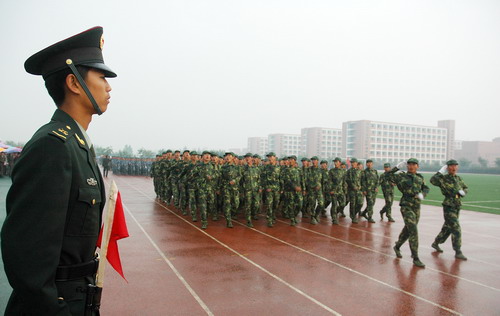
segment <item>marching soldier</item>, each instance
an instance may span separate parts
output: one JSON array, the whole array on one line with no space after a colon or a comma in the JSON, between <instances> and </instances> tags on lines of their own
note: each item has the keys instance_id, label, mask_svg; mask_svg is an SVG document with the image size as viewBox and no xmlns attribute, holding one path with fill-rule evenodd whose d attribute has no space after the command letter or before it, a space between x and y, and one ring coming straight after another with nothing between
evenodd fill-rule
<instances>
[{"instance_id":1,"label":"marching soldier","mask_svg":"<svg viewBox=\"0 0 500 316\"><path fill-rule=\"evenodd\" d=\"M221 169L221 182L222 192L223 206L223 210L226 220L226 226L229 228L233 228L232 220L232 212L236 212L240 204L239 199L239 191L240 173L238 167L234 163L234 159L235 155L231 152L227 152L225 155L226 164L223 165Z\"/></svg>"},{"instance_id":2,"label":"marching soldier","mask_svg":"<svg viewBox=\"0 0 500 316\"><path fill-rule=\"evenodd\" d=\"M291 222L291 226L296 226L297 222L296 218L298 214L302 209L303 199L303 192L305 189L305 184L301 175L301 171L296 161L297 157L293 155L289 157L289 164L282 175L283 190L285 194L285 212L289 215Z\"/></svg>"},{"instance_id":3,"label":"marching soldier","mask_svg":"<svg viewBox=\"0 0 500 316\"><path fill-rule=\"evenodd\" d=\"M252 223L252 216L256 215L258 211L260 201L258 197L262 191L260 179L260 172L257 166L254 165L252 154L248 153L244 156L246 163L242 169L242 177L241 182L243 191L245 215L247 222L247 227L254 227Z\"/></svg>"},{"instance_id":4,"label":"marching soldier","mask_svg":"<svg viewBox=\"0 0 500 316\"><path fill-rule=\"evenodd\" d=\"M187 209L189 202L188 190L187 185L186 176L187 178L187 173L190 168L189 166L191 162L190 151L188 150L184 150L182 156L182 160L179 166L180 170L178 182L179 192L179 205L182 215L187 215Z\"/></svg>"},{"instance_id":5,"label":"marching soldier","mask_svg":"<svg viewBox=\"0 0 500 316\"><path fill-rule=\"evenodd\" d=\"M363 201L363 196L361 192L361 171L358 166L358 160L355 158L351 158L351 167L346 173L346 182L348 186L349 202L349 207L350 217L353 223L359 223L356 217L360 212L362 207Z\"/></svg>"},{"instance_id":6,"label":"marching soldier","mask_svg":"<svg viewBox=\"0 0 500 316\"><path fill-rule=\"evenodd\" d=\"M196 165L193 172L194 174L194 183L197 189L196 195L197 199L197 204L200 214L201 221L202 225L201 228L206 230L208 223L207 218L209 211L213 211L214 206L215 202L215 198L212 185L211 183L214 179L215 169L211 161L211 153L205 150L202 154L202 158L200 163ZM190 210L193 215L193 209ZM194 212L197 212L195 207ZM193 216L196 217L196 214Z\"/></svg>"},{"instance_id":7,"label":"marching soldier","mask_svg":"<svg viewBox=\"0 0 500 316\"><path fill-rule=\"evenodd\" d=\"M338 219L337 214L341 212L343 213L343 208L341 209L342 205L343 197L345 197L344 189L345 179L345 171L341 167L341 159L337 157L333 160L334 164L334 168L330 169L328 174L330 186L329 191L331 202L331 206L330 213L332 220L332 224L338 224Z\"/></svg>"},{"instance_id":8,"label":"marching soldier","mask_svg":"<svg viewBox=\"0 0 500 316\"><path fill-rule=\"evenodd\" d=\"M457 173L458 169L458 161L451 159L429 180L432 184L439 187L445 198L442 204L443 205L444 223L440 232L436 237L434 242L432 243L432 247L438 252L444 252L439 246L439 244L444 243L451 234L452 245L455 252L455 258L463 260L467 260L461 250L461 228L459 222L459 215L461 204L461 199L466 195L468 187Z\"/></svg>"},{"instance_id":9,"label":"marching soldier","mask_svg":"<svg viewBox=\"0 0 500 316\"><path fill-rule=\"evenodd\" d=\"M325 218L327 217L326 213L326 209L327 209L331 202L330 189L330 181L328 175L328 161L324 160L323 159L320 163L320 168L323 174L323 180L322 187L324 203L324 209L321 210L321 216Z\"/></svg>"},{"instance_id":10,"label":"marching soldier","mask_svg":"<svg viewBox=\"0 0 500 316\"><path fill-rule=\"evenodd\" d=\"M380 212L381 221L383 218L383 214L386 214L387 218L390 223L395 221L392 216L392 206L394 198L394 188L395 184L393 180L393 174L389 171L391 171L391 165L388 163L384 163L384 172L379 179L379 183L382 189L385 201L385 205Z\"/></svg>"},{"instance_id":11,"label":"marching soldier","mask_svg":"<svg viewBox=\"0 0 500 316\"><path fill-rule=\"evenodd\" d=\"M305 184L308 176L310 164L310 159L305 157L304 156L301 160L302 165L301 168L301 172L302 182ZM307 189L306 187L303 191L303 197L302 216L303 219L309 217L309 201L308 196Z\"/></svg>"},{"instance_id":12,"label":"marching soldier","mask_svg":"<svg viewBox=\"0 0 500 316\"><path fill-rule=\"evenodd\" d=\"M420 260L418 254L418 231L417 227L420 216L420 210L421 202L430 190L425 184L423 176L417 172L419 165L418 160L414 158L410 158L407 162L401 162L391 171L394 175L394 180L398 188L403 195L400 201L401 211L405 225L399 236L393 248L398 258L403 258L399 248L408 240L410 245L414 266L422 267L426 267ZM405 168L408 172L394 173Z\"/></svg>"},{"instance_id":13,"label":"marching soldier","mask_svg":"<svg viewBox=\"0 0 500 316\"><path fill-rule=\"evenodd\" d=\"M277 163L276 156L272 151L266 155L269 161L269 164L265 165L261 176L262 186L264 190L266 207L267 207L267 214L266 218L268 227L273 227L275 219L275 212L279 203L280 191L280 167Z\"/></svg>"},{"instance_id":14,"label":"marching soldier","mask_svg":"<svg viewBox=\"0 0 500 316\"><path fill-rule=\"evenodd\" d=\"M318 160L319 160L317 156L311 158L312 165L309 169L308 175L306 179L306 188L308 195L309 203L309 207L311 207L311 224L316 225L319 221L319 216L320 212L324 209L324 203L322 187L324 182L323 177L323 173L319 167Z\"/></svg>"},{"instance_id":15,"label":"marching soldier","mask_svg":"<svg viewBox=\"0 0 500 316\"><path fill-rule=\"evenodd\" d=\"M365 209L361 215L367 219L371 223L376 223L373 219L373 208L376 201L377 193L378 193L379 177L377 170L373 169L373 160L369 158L366 162L366 168L362 172L361 182L362 190L363 195L366 197L367 205Z\"/></svg>"}]
</instances>

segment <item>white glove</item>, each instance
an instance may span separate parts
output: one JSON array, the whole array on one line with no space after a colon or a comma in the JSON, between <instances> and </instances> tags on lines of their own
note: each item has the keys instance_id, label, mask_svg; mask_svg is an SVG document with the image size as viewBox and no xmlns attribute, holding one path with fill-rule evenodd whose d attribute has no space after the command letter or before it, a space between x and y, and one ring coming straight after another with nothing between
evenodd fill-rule
<instances>
[{"instance_id":1,"label":"white glove","mask_svg":"<svg viewBox=\"0 0 500 316\"><path fill-rule=\"evenodd\" d=\"M424 200L424 196L423 193L418 193L417 198L418 196L419 200Z\"/></svg>"},{"instance_id":2,"label":"white glove","mask_svg":"<svg viewBox=\"0 0 500 316\"><path fill-rule=\"evenodd\" d=\"M400 170L406 169L407 165L407 162L403 161L399 163L398 163L396 167Z\"/></svg>"},{"instance_id":3,"label":"white glove","mask_svg":"<svg viewBox=\"0 0 500 316\"><path fill-rule=\"evenodd\" d=\"M438 172L442 174L443 175L447 174L447 170L448 166L447 165L443 165L445 166L442 166L440 170Z\"/></svg>"},{"instance_id":4,"label":"white glove","mask_svg":"<svg viewBox=\"0 0 500 316\"><path fill-rule=\"evenodd\" d=\"M458 191L458 192L463 198L466 194L466 192L465 191L461 189L461 190Z\"/></svg>"}]
</instances>

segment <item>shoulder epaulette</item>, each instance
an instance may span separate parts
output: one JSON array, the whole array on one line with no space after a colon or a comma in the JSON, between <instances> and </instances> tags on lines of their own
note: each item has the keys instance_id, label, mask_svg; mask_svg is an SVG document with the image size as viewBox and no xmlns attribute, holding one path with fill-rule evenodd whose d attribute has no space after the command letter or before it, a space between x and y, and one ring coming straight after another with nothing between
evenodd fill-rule
<instances>
[{"instance_id":1,"label":"shoulder epaulette","mask_svg":"<svg viewBox=\"0 0 500 316\"><path fill-rule=\"evenodd\" d=\"M72 137L75 133L72 128L68 125L62 125L62 126L58 124L53 126L53 129L50 130L49 134L53 136L55 136L65 142Z\"/></svg>"}]
</instances>

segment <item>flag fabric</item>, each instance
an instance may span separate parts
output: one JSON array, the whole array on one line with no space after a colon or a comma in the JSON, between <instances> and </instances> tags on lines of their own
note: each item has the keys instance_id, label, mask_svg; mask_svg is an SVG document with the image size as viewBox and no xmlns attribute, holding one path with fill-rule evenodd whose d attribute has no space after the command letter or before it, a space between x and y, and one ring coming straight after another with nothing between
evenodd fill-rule
<instances>
[{"instance_id":1,"label":"flag fabric","mask_svg":"<svg viewBox=\"0 0 500 316\"><path fill-rule=\"evenodd\" d=\"M117 241L124 238L129 237L129 235L127 227L122 204L120 192L118 191L117 195L115 208L114 215L108 246L106 257L111 266L126 280L124 276L119 253ZM98 239L97 246L101 247L102 236L103 232L103 228L102 227Z\"/></svg>"}]
</instances>

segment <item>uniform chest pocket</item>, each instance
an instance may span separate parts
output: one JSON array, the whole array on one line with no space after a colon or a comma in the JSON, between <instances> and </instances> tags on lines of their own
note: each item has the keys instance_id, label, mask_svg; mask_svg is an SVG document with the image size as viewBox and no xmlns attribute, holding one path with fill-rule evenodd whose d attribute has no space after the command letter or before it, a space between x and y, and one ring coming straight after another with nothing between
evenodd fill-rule
<instances>
[{"instance_id":1,"label":"uniform chest pocket","mask_svg":"<svg viewBox=\"0 0 500 316\"><path fill-rule=\"evenodd\" d=\"M74 207L70 212L70 215L66 230L66 234L70 236L97 236L99 232L101 196L100 190L97 188L80 188L77 201Z\"/></svg>"}]
</instances>

